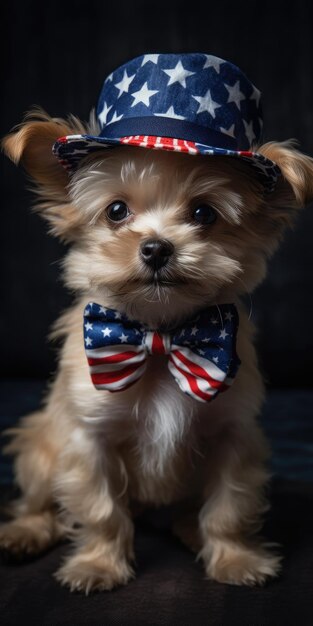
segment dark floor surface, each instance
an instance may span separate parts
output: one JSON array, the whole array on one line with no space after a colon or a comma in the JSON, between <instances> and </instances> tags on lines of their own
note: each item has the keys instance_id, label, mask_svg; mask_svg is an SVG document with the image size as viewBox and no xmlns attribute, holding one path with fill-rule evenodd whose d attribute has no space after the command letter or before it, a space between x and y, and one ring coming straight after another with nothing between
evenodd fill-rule
<instances>
[{"instance_id":1,"label":"dark floor surface","mask_svg":"<svg viewBox=\"0 0 313 626\"><path fill-rule=\"evenodd\" d=\"M0 623L4 626L17 626L26 622L34 626L84 625L97 626L205 626L313 626L313 454L313 392L302 390L275 390L270 392L261 420L272 446L273 453L271 465L273 476L270 491L271 508L266 519L263 534L268 541L279 542L284 559L281 577L260 588L233 587L205 580L201 563L171 534L167 510L146 513L137 520L135 540L136 564L136 580L112 592L96 593L87 597L79 593L71 593L56 582L52 575L69 548L64 542L37 559L19 564L0 560ZM6 380L0 384L0 428L11 426L17 417L34 409L38 406L44 387L43 382L28 380L16 381ZM2 496L5 501L10 496L12 475L10 459L1 457Z\"/></svg>"}]
</instances>

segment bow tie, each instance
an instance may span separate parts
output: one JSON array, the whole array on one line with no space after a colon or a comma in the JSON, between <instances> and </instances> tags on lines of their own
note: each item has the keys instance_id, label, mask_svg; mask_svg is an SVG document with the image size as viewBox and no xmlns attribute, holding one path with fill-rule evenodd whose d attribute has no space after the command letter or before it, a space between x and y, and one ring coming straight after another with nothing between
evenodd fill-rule
<instances>
[{"instance_id":1,"label":"bow tie","mask_svg":"<svg viewBox=\"0 0 313 626\"><path fill-rule=\"evenodd\" d=\"M232 383L240 363L236 353L236 337L238 325L238 315L236 307L232 304L225 304L204 309L190 320L173 330L152 330L140 323L113 309L107 308L95 303L89 303L84 310L84 327L85 347L92 381L96 388L111 391L121 391L133 384L142 376L146 368L149 355L159 354L168 355L168 367L182 391L200 401L209 401L219 393L226 390Z\"/></svg>"}]
</instances>

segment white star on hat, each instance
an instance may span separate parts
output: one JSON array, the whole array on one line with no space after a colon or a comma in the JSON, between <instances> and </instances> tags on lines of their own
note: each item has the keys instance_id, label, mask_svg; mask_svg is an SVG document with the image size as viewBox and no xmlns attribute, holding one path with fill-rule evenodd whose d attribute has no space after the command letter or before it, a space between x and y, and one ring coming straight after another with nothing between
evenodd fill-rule
<instances>
[{"instance_id":1,"label":"white star on hat","mask_svg":"<svg viewBox=\"0 0 313 626\"><path fill-rule=\"evenodd\" d=\"M133 107L134 106L141 102L147 106L149 106L149 101L152 96L157 93L158 93L158 90L150 90L149 91L147 82L145 82L141 88L141 89L131 94L134 99L134 101L131 106Z\"/></svg>"},{"instance_id":2,"label":"white star on hat","mask_svg":"<svg viewBox=\"0 0 313 626\"><path fill-rule=\"evenodd\" d=\"M241 104L240 106L241 101L246 99L246 97L240 90L240 82L238 81L232 86L225 84L225 87L229 93L229 95L227 103L234 102L240 111Z\"/></svg>"},{"instance_id":3,"label":"white star on hat","mask_svg":"<svg viewBox=\"0 0 313 626\"><path fill-rule=\"evenodd\" d=\"M158 62L158 60L159 54L147 54L143 56L145 57L144 58L141 67L147 63L147 62L151 61L152 63L157 64Z\"/></svg>"},{"instance_id":4,"label":"white star on hat","mask_svg":"<svg viewBox=\"0 0 313 626\"><path fill-rule=\"evenodd\" d=\"M178 62L175 67L176 68L168 69L163 69L162 71L166 73L170 78L169 83L168 81L167 87L177 82L179 82L182 86L182 87L186 88L186 78L194 74L196 72L191 72L186 70L183 66L180 60Z\"/></svg>"},{"instance_id":5,"label":"white star on hat","mask_svg":"<svg viewBox=\"0 0 313 626\"><path fill-rule=\"evenodd\" d=\"M120 120L121 118L122 120L123 114L119 115L118 116L116 111L115 111L111 119L106 125L108 125L112 123Z\"/></svg>"},{"instance_id":6,"label":"white star on hat","mask_svg":"<svg viewBox=\"0 0 313 626\"><path fill-rule=\"evenodd\" d=\"M216 102L212 99L210 89L208 89L208 90L204 96L192 96L199 104L199 109L198 107L197 114L198 114L204 111L209 112L211 116L215 118L215 109L221 107L221 105Z\"/></svg>"},{"instance_id":7,"label":"white star on hat","mask_svg":"<svg viewBox=\"0 0 313 626\"><path fill-rule=\"evenodd\" d=\"M225 127L220 127L220 131L223 133L228 135L234 138L235 136L234 132L235 130L235 124L233 124L228 128L230 129L223 128Z\"/></svg>"},{"instance_id":8,"label":"white star on hat","mask_svg":"<svg viewBox=\"0 0 313 626\"><path fill-rule=\"evenodd\" d=\"M220 65L225 62L224 60L217 57L215 57L211 55L206 55L206 60L204 65L203 68L204 69L213 67L218 74L220 71Z\"/></svg>"},{"instance_id":9,"label":"white star on hat","mask_svg":"<svg viewBox=\"0 0 313 626\"><path fill-rule=\"evenodd\" d=\"M250 100L254 100L256 101L256 105L259 106L259 104L261 96L261 92L255 87L254 87L253 91L250 97Z\"/></svg>"},{"instance_id":10,"label":"white star on hat","mask_svg":"<svg viewBox=\"0 0 313 626\"><path fill-rule=\"evenodd\" d=\"M108 106L106 102L104 102L104 106L102 111L99 115L99 118L100 122L104 125L106 124L107 116L112 107L112 105L110 106Z\"/></svg>"},{"instance_id":11,"label":"white star on hat","mask_svg":"<svg viewBox=\"0 0 313 626\"><path fill-rule=\"evenodd\" d=\"M181 116L175 113L174 108L172 105L166 112L162 113L155 113L154 115L158 116L174 118L183 120L186 117L182 116Z\"/></svg>"},{"instance_id":12,"label":"white star on hat","mask_svg":"<svg viewBox=\"0 0 313 626\"><path fill-rule=\"evenodd\" d=\"M124 70L124 74L123 77L119 83L115 83L115 87L120 90L119 91L118 98L125 92L127 93L128 92L130 83L131 83L135 76L135 74L131 76L128 76L126 70Z\"/></svg>"},{"instance_id":13,"label":"white star on hat","mask_svg":"<svg viewBox=\"0 0 313 626\"><path fill-rule=\"evenodd\" d=\"M245 132L249 142L249 145L252 145L253 141L256 137L256 136L253 130L253 121L252 121L248 124L243 118L243 122L245 127Z\"/></svg>"}]
</instances>

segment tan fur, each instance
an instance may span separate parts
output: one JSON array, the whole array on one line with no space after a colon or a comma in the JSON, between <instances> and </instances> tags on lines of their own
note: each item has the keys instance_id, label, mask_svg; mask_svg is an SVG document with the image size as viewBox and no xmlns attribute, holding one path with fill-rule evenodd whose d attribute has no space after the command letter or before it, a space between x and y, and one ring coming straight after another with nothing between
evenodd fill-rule
<instances>
[{"instance_id":1,"label":"tan fur","mask_svg":"<svg viewBox=\"0 0 313 626\"><path fill-rule=\"evenodd\" d=\"M278 573L280 559L254 538L267 505L263 491L268 477L265 467L267 447L256 420L262 406L264 391L253 343L254 330L240 301L240 295L249 292L264 278L267 258L272 254L286 226L292 223L297 207L312 197L312 161L286 144L267 144L259 150L279 163L284 173L274 194L266 197L252 170L237 159L218 157L197 157L125 147L115 148L87 158L69 182L51 154L51 144L59 135L83 129L78 120L53 120L43 113L36 121L29 119L19 130L4 141L4 149L15 162L21 160L38 185L39 208L50 223L53 233L74 243L64 261L66 284L78 294L74 306L57 321L52 335L64 338L57 375L42 410L23 419L7 449L16 456L16 478L23 495L15 505L13 521L0 527L0 545L11 552L37 552L65 535L73 539L75 549L55 575L61 583L80 590L107 589L127 582L134 574L131 564L134 557L132 511L145 505L174 504L177 510L172 529L202 558L208 578L235 584L257 584ZM90 299L115 308L154 327L165 321L177 323L204 306L217 306L224 302L236 302L240 313L238 351L242 364L232 387L209 404L198 403L182 393L168 372L165 356L151 358L146 373L134 386L119 394L97 391L91 383L82 338L82 310ZM138 252L140 243L150 236L170 239L175 248L175 257L168 271L169 286L148 284L148 269L141 263ZM190 213L198 201L213 205L219 219L206 229L194 224ZM126 201L133 216L120 226L109 224L105 209L115 199Z\"/></svg>"}]
</instances>

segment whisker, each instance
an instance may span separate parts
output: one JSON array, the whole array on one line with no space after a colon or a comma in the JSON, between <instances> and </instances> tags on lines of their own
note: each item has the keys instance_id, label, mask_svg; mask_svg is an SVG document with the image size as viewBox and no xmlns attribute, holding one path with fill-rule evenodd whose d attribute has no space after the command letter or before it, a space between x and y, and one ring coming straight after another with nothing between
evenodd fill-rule
<instances>
[{"instance_id":1,"label":"whisker","mask_svg":"<svg viewBox=\"0 0 313 626\"><path fill-rule=\"evenodd\" d=\"M217 303L216 305L215 305L218 310L221 322L222 328L223 329L224 327L223 318L219 307Z\"/></svg>"},{"instance_id":2,"label":"whisker","mask_svg":"<svg viewBox=\"0 0 313 626\"><path fill-rule=\"evenodd\" d=\"M252 316L253 310L253 302L251 294L249 291L247 286L243 280L239 277L237 277L240 282L242 283L246 290L246 292L249 298L250 304L250 308L248 318L248 320L250 320Z\"/></svg>"}]
</instances>

